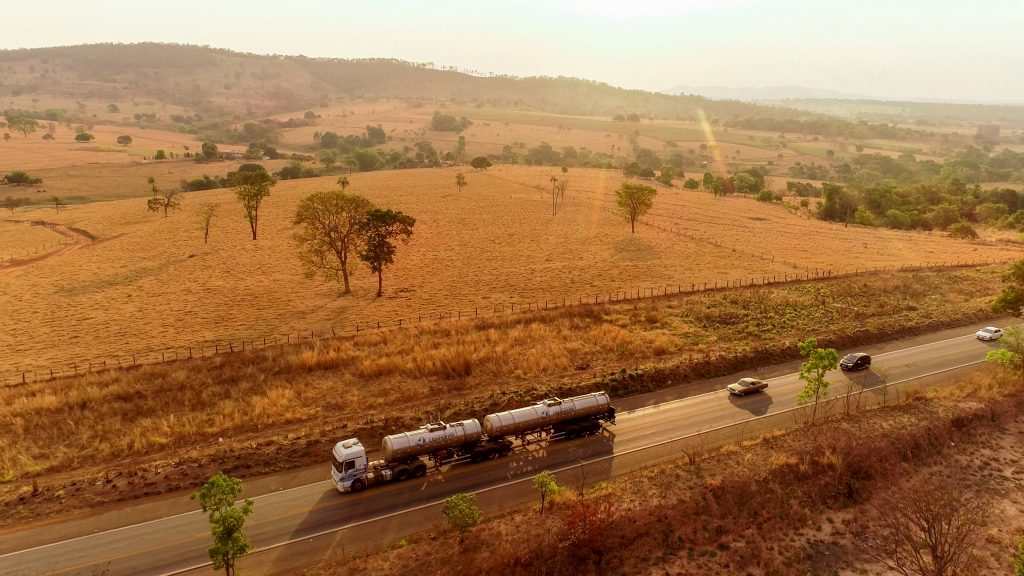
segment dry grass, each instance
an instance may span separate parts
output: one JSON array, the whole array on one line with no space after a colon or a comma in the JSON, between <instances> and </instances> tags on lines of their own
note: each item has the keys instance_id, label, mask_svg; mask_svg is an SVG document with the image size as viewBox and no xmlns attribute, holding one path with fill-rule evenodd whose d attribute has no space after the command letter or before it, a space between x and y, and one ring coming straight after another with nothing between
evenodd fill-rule
<instances>
[{"instance_id":1,"label":"dry grass","mask_svg":"<svg viewBox=\"0 0 1024 576\"><path fill-rule=\"evenodd\" d=\"M441 312L491 313L502 306L586 301L616 295L670 291L682 287L803 274L814 269L849 267L851 250L857 254L855 266L864 267L1020 257L1021 247L951 240L935 235L841 226L794 216L782 209L739 198L714 199L706 193L663 190L651 215L635 236L612 208L611 196L622 180L618 173L598 170L571 170L569 195L556 216L551 216L547 181L555 170L509 167L468 174L469 186L461 195L454 185L453 170L416 170L352 175L352 189L383 206L399 209L418 218L416 233L385 274L385 298L373 298L375 280L362 267L354 274L354 296L340 298L337 285L303 279L291 237L294 206L309 192L335 187L333 177L279 183L261 211L260 241L247 240L246 223L229 190L186 194L182 210L165 219L146 211L143 199L75 206L66 211L28 210L20 218L45 218L87 230L102 240L87 248L0 277L0 305L8 328L0 336L0 370L9 372L103 360L114 363L168 348L200 347L205 342L278 335L352 329L356 322L415 320ZM206 246L197 228L195 212L202 202L219 202L222 208Z\"/></svg>"},{"instance_id":2,"label":"dry grass","mask_svg":"<svg viewBox=\"0 0 1024 576\"><path fill-rule=\"evenodd\" d=\"M51 247L65 240L63 236L44 226L32 226L29 221L19 221L18 217L10 216L9 212L5 215L0 217L0 262L9 260L12 255L16 258L23 257L27 254L33 254L38 250L44 250L47 246Z\"/></svg>"},{"instance_id":3,"label":"dry grass","mask_svg":"<svg viewBox=\"0 0 1024 576\"><path fill-rule=\"evenodd\" d=\"M431 535L378 554L325 562L305 572L310 575L327 576L358 570L397 575L413 569L436 574L457 574L470 570L508 574L741 574L774 575L886 573L859 548L877 512L869 505L899 484L927 486L940 476L970 477L973 490L979 490L996 504L972 574L1002 574L1018 537L1013 528L1020 520L1019 441L1024 432L1024 421L1015 412L1024 402L1022 380L997 372L973 375L953 388L982 390L983 395L948 401L939 395L771 437L738 450L718 453L703 460L698 468L681 462L648 468L595 489L583 501L571 495L560 500L552 513L538 518L532 508L487 521L469 533L464 544L454 546L454 536L439 528ZM603 522L579 530L581 506ZM983 393L994 385L1002 389L997 398ZM582 535L587 546L570 545ZM601 513L601 502L610 502L610 508Z\"/></svg>"},{"instance_id":4,"label":"dry grass","mask_svg":"<svg viewBox=\"0 0 1024 576\"><path fill-rule=\"evenodd\" d=\"M851 344L966 322L985 317L996 271L966 270L851 279L579 308L466 323L446 323L291 347L273 348L188 362L170 363L0 389L0 476L16 479L39 475L47 485L71 486L101 471L147 468L160 479L161 462L188 460L197 466L174 470L187 482L199 481L209 467L243 475L321 462L330 442L344 435L357 435L366 440L425 420L483 413L532 398L575 393L601 387L618 395L730 372L761 363L765 357L795 357L794 341L815 335L832 344ZM77 497L78 505L132 496L127 489ZM640 366L645 368L626 379L613 374ZM10 498L19 488L13 484L3 492ZM856 317L846 313L852 304L859 307Z\"/></svg>"}]
</instances>

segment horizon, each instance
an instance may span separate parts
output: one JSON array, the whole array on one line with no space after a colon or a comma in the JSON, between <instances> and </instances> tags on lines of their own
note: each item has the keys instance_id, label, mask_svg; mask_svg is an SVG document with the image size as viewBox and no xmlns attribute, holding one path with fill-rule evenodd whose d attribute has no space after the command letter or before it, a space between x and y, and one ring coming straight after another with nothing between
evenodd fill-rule
<instances>
[{"instance_id":1,"label":"horizon","mask_svg":"<svg viewBox=\"0 0 1024 576\"><path fill-rule=\"evenodd\" d=\"M624 88L661 92L676 86L745 88L793 86L868 96L872 99L964 103L1012 104L1022 102L1024 75L1008 73L1024 67L1024 43L1015 32L1024 24L1024 12L1007 0L985 0L969 9L952 2L888 4L872 0L853 6L829 6L829 15L807 0L783 0L769 4L752 0L669 2L641 0L627 13L609 1L567 0L554 5L524 0L516 11L496 11L460 0L439 7L399 0L384 6L337 6L322 0L297 0L286 7L259 10L237 0L210 5L192 1L125 9L120 1L102 0L86 6L66 0L41 0L31 5L8 8L9 21L48 21L48 25L7 29L0 48L13 50L103 43L128 44L146 42L200 45L256 54L352 59L385 58L518 77L540 76L584 78ZM971 41L970 31L985 30L985 44Z\"/></svg>"}]
</instances>

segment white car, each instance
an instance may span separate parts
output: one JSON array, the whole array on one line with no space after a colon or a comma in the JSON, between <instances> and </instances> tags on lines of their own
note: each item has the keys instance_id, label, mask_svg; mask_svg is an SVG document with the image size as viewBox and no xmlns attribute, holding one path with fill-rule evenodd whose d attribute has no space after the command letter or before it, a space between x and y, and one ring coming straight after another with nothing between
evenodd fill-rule
<instances>
[{"instance_id":1,"label":"white car","mask_svg":"<svg viewBox=\"0 0 1024 576\"><path fill-rule=\"evenodd\" d=\"M1003 330L996 327L986 327L976 332L977 339L987 341L998 340L1003 334Z\"/></svg>"}]
</instances>

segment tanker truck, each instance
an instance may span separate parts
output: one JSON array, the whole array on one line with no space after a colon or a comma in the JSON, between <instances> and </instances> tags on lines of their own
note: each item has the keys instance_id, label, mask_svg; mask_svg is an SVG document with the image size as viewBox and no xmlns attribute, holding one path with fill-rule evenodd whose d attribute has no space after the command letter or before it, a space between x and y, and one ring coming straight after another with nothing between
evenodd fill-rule
<instances>
[{"instance_id":1,"label":"tanker truck","mask_svg":"<svg viewBox=\"0 0 1024 576\"><path fill-rule=\"evenodd\" d=\"M382 440L381 459L369 461L364 447L357 437L337 442L332 451L332 479L338 492L357 492L375 484L424 477L429 468L466 462L475 463L512 454L516 449L534 442L589 435L600 431L603 423L615 424L615 410L605 392L597 392L566 399L550 398L520 408L486 415L481 424L476 418L449 423L441 422L428 423L415 430L386 436Z\"/></svg>"}]
</instances>

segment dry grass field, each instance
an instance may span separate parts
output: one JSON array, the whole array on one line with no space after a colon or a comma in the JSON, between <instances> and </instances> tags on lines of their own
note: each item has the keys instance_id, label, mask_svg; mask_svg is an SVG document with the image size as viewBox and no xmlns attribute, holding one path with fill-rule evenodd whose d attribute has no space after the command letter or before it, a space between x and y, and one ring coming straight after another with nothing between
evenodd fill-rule
<instances>
[{"instance_id":1,"label":"dry grass field","mask_svg":"<svg viewBox=\"0 0 1024 576\"><path fill-rule=\"evenodd\" d=\"M62 235L43 226L33 226L29 221L10 217L9 213L0 217L0 263L13 258L22 258L28 255L33 255L66 241Z\"/></svg>"},{"instance_id":2,"label":"dry grass field","mask_svg":"<svg viewBox=\"0 0 1024 576\"><path fill-rule=\"evenodd\" d=\"M685 286L788 277L824 269L837 271L897 265L1019 258L1022 249L1012 245L950 240L938 235L841 226L793 215L783 209L742 198L715 198L705 193L662 188L653 211L634 236L612 205L613 192L623 181L618 171L571 170L568 196L552 217L549 179L555 169L505 167L467 174L469 185L460 194L454 183L454 170L418 170L353 174L351 191L364 194L378 205L403 210L419 219L411 243L399 248L396 263L385 272L385 298L374 298L375 278L357 267L353 296L341 297L337 285L304 278L297 259L291 219L298 201L311 192L335 187L334 177L280 182L262 209L259 241L247 240L247 224L229 189L185 194L181 209L166 218L146 211L144 198L75 206L61 212L40 208L19 213L19 218L44 219L84 229L101 240L89 247L0 276L0 309L6 310L0 348L9 352L0 359L0 369L11 371L122 358L170 347L199 346L205 342L352 327L357 322L387 321L452 311L492 311L498 306L570 302L624 293L673 291ZM195 216L200 203L220 204L209 244L203 245Z\"/></svg>"}]
</instances>

